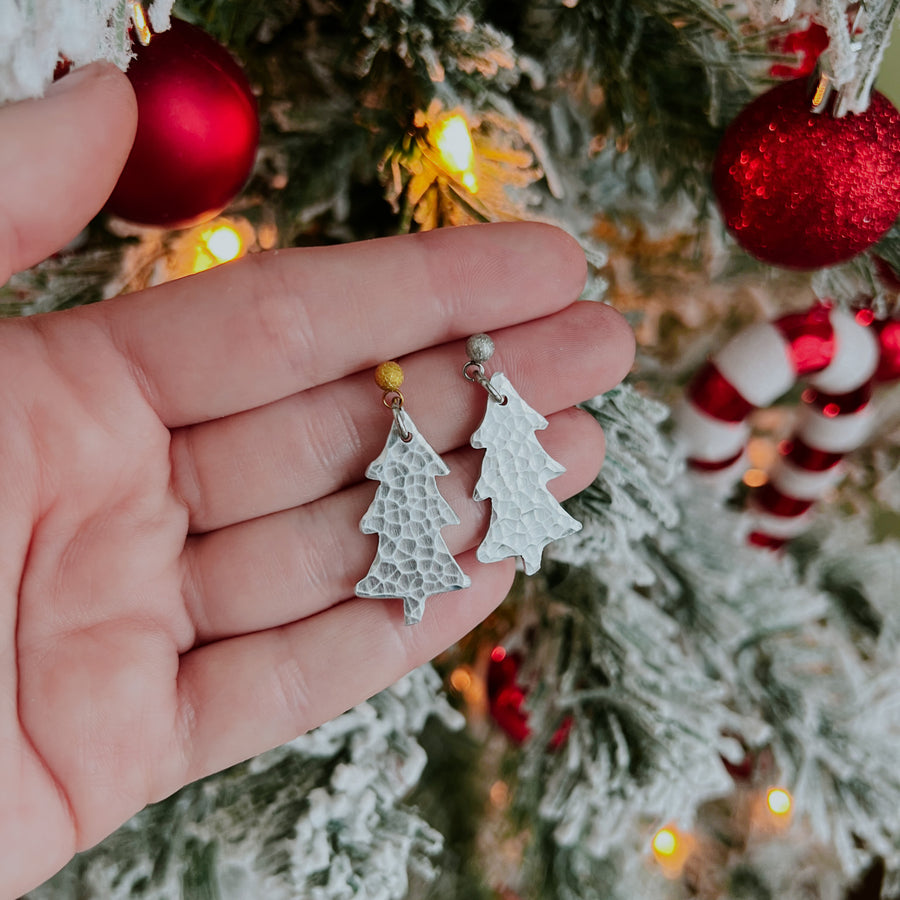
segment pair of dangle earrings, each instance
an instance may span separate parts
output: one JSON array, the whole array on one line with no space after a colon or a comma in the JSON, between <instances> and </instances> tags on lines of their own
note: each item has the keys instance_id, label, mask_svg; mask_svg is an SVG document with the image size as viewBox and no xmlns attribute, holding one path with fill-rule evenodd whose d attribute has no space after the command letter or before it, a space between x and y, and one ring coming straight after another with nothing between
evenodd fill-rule
<instances>
[{"instance_id":1,"label":"pair of dangle earrings","mask_svg":"<svg viewBox=\"0 0 900 900\"><path fill-rule=\"evenodd\" d=\"M394 421L381 454L368 466L365 477L380 482L375 498L359 523L363 533L379 535L378 550L368 573L356 586L356 595L366 598L403 598L406 624L415 624L422 619L426 599L434 594L467 588L472 583L453 558L441 535L441 528L461 521L437 489L436 478L450 473L448 467L418 431L404 408L402 368L395 362L385 362L376 369L375 380L384 393L383 403L392 410ZM476 501L491 500L490 525L475 555L480 562L489 563L515 556L521 557L527 575L538 571L545 545L581 530L582 525L564 510L545 485L566 470L545 452L534 433L549 426L546 420L525 402L502 372L486 377L484 365L494 353L494 343L488 335L478 334L468 339L465 349L469 358L462 371L467 380L485 388L488 398L484 419L471 438L473 448L486 450L473 496Z\"/></svg>"}]
</instances>

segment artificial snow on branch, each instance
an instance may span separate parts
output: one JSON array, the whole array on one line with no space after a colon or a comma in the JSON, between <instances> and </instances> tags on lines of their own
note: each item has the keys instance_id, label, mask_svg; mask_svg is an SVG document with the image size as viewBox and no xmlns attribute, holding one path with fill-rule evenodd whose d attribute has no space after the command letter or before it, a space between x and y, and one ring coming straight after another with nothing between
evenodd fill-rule
<instances>
[{"instance_id":1,"label":"artificial snow on branch","mask_svg":"<svg viewBox=\"0 0 900 900\"><path fill-rule=\"evenodd\" d=\"M39 0L22 3L15 1L5 3L0 20L0 103L41 95L52 81L58 64L65 59L76 67L102 59L108 60L125 70L131 57L131 41L128 29L131 18L132 0ZM167 30L173 0L153 0L147 11L151 26L156 31Z\"/></svg>"}]
</instances>

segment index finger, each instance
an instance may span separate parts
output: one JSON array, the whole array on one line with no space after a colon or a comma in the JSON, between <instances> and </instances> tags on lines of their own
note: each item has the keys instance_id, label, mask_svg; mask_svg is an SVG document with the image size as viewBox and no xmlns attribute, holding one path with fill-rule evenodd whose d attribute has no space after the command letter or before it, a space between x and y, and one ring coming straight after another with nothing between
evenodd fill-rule
<instances>
[{"instance_id":1,"label":"index finger","mask_svg":"<svg viewBox=\"0 0 900 900\"><path fill-rule=\"evenodd\" d=\"M562 230L535 223L505 223L462 227L338 246L277 251L255 256L137 294L74 311L100 320L131 365L161 419L170 427L195 423L253 408L433 344L546 315L570 304L583 290L586 265L580 246Z\"/></svg>"}]
</instances>

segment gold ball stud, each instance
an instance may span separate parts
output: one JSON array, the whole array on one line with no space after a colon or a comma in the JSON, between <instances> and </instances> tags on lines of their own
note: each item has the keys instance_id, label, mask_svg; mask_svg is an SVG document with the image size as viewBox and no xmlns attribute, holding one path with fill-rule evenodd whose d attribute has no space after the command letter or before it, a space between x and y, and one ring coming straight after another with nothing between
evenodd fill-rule
<instances>
[{"instance_id":1,"label":"gold ball stud","mask_svg":"<svg viewBox=\"0 0 900 900\"><path fill-rule=\"evenodd\" d=\"M396 361L386 361L377 366L375 370L374 377L376 383L380 389L386 392L393 391L398 391L404 380L404 375L401 367Z\"/></svg>"}]
</instances>

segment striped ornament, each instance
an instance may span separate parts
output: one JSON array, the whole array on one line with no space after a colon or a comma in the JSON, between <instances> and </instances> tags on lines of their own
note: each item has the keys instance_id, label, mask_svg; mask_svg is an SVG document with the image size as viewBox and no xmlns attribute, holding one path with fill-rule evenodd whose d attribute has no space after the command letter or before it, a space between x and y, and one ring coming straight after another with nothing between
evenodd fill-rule
<instances>
[{"instance_id":1,"label":"striped ornament","mask_svg":"<svg viewBox=\"0 0 900 900\"><path fill-rule=\"evenodd\" d=\"M801 379L806 382L801 412L792 438L780 447L779 457L764 486L751 491L748 510L753 518L750 542L775 549L808 527L812 506L841 478L843 457L867 440L872 422L871 398L874 384L900 378L900 320L874 323L870 310L862 310L855 315L820 302L808 310L746 328L715 353L695 377L675 415L677 439L686 452L690 467L711 487L726 493L746 468L746 447L749 436L748 415L755 409L768 407Z\"/></svg>"}]
</instances>

